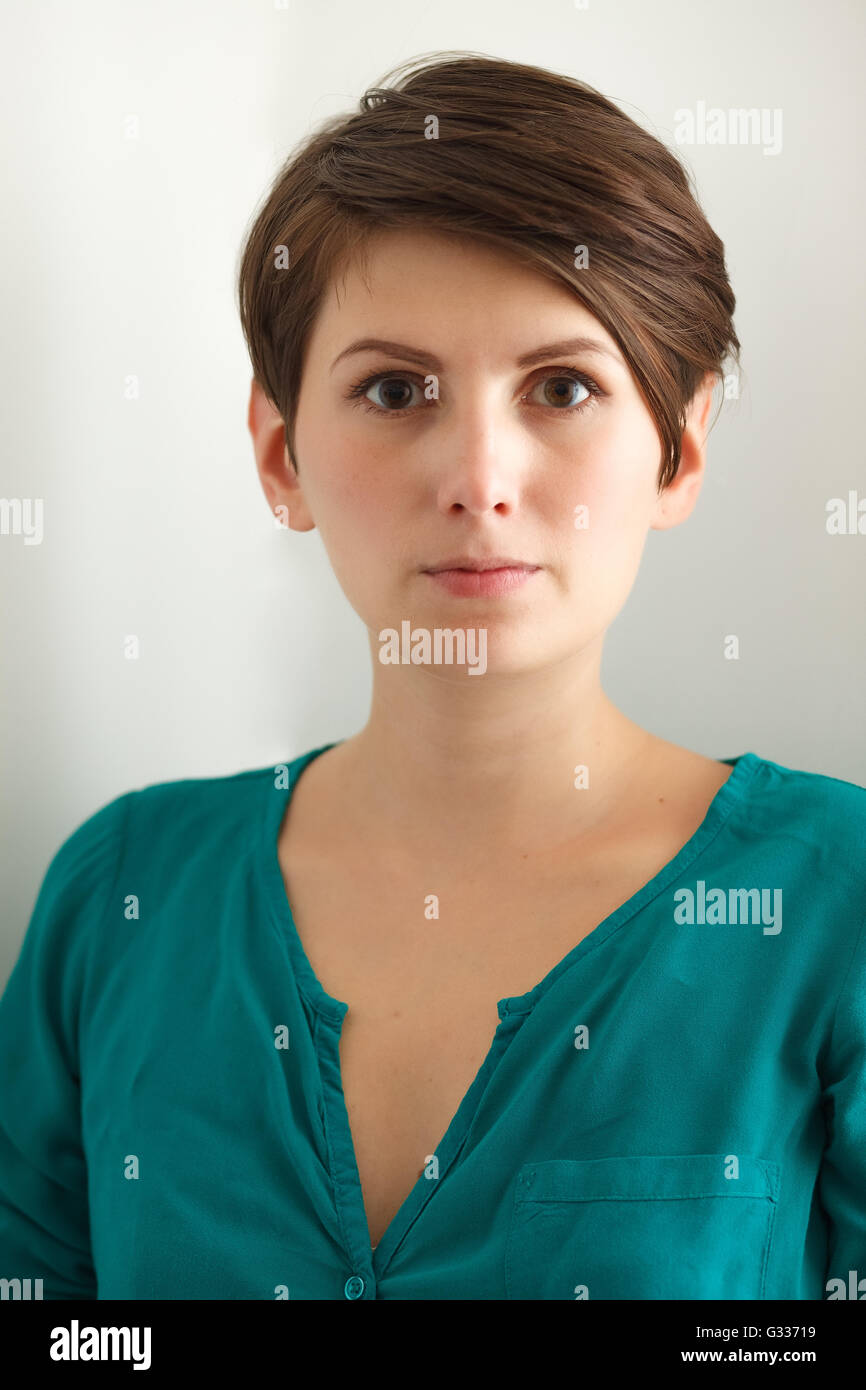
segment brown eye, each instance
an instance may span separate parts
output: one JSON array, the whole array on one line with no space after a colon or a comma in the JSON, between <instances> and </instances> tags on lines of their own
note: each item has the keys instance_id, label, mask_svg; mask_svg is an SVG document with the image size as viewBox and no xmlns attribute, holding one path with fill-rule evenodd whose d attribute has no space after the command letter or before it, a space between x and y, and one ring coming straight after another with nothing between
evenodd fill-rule
<instances>
[{"instance_id":1,"label":"brown eye","mask_svg":"<svg viewBox=\"0 0 866 1390\"><path fill-rule=\"evenodd\" d=\"M354 404L379 417L414 414L421 404L432 406L439 397L426 401L425 390L426 381L416 380L412 373L395 373L380 372L367 376L347 390L347 396ZM591 377L570 367L563 367L547 373L531 391L544 387L544 399L532 399L532 391L521 399L532 404L550 407L558 414L578 414L591 407L606 394ZM421 394L421 401L412 402L413 388ZM575 398L575 387L580 388L582 394Z\"/></svg>"},{"instance_id":2,"label":"brown eye","mask_svg":"<svg viewBox=\"0 0 866 1390\"><path fill-rule=\"evenodd\" d=\"M553 376L544 379L540 384L544 389L545 403L555 407L575 408L592 394L582 382L575 378L564 376ZM575 397L575 387L585 393L583 397Z\"/></svg>"}]
</instances>

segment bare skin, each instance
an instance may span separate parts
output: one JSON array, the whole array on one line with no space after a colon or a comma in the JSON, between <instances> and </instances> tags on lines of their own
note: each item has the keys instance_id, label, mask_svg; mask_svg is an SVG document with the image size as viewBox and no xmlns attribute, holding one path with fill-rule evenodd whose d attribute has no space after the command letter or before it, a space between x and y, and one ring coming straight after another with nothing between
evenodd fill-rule
<instances>
[{"instance_id":1,"label":"bare skin","mask_svg":"<svg viewBox=\"0 0 866 1390\"><path fill-rule=\"evenodd\" d=\"M248 417L262 487L272 509L285 508L291 530L319 529L339 583L368 630L373 667L372 706L364 729L307 766L296 787L277 845L286 888L304 947L323 988L349 1005L340 1044L343 1082L372 1242L377 1243L447 1129L493 1040L499 999L527 992L590 931L664 866L697 829L731 768L654 736L618 711L600 685L602 642L634 583L648 531L678 526L694 508L703 476L711 378L689 406L678 477L658 495L659 438L648 408L614 340L571 292L487 246L427 232L389 231L375 245L366 278L351 264L323 300L307 348L294 432L297 475L288 459L281 417L254 382ZM457 667L381 664L378 635L408 618L414 628L484 628L488 670L478 678ZM537 567L529 582L502 596L456 596L431 579L429 568L463 554L510 557ZM373 371L404 384L413 409L397 420L377 383L364 394L367 410L348 392ZM604 393L597 398L575 383L576 408L563 409L544 388L564 365L589 376ZM557 350L529 368L517 362L529 350L587 335L610 353ZM346 351L370 336L417 348L421 356L382 348ZM441 899L437 921L423 916L428 893ZM574 787L577 765L589 768L590 788ZM575 507L588 508L589 529L575 529ZM431 378L439 395L423 396Z\"/></svg>"}]
</instances>

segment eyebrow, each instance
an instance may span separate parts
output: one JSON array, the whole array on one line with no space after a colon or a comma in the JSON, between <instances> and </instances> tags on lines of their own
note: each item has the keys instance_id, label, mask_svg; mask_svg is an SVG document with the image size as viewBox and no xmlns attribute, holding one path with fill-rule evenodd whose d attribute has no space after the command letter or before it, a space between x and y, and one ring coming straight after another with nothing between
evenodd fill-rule
<instances>
[{"instance_id":1,"label":"eyebrow","mask_svg":"<svg viewBox=\"0 0 866 1390\"><path fill-rule=\"evenodd\" d=\"M547 359L582 353L606 356L621 365L625 365L620 355L596 339L582 336L548 343L521 355L517 360L518 367L526 367ZM389 340L367 337L352 342L333 360L331 371L345 357L365 351L376 350L430 367L434 372L441 373L444 365L435 354L425 349L414 347Z\"/></svg>"}]
</instances>

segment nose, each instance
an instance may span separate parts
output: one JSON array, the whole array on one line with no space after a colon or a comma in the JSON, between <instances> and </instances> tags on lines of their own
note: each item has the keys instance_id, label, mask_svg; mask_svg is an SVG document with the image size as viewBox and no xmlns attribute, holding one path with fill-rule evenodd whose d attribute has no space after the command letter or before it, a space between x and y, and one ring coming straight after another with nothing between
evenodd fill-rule
<instances>
[{"instance_id":1,"label":"nose","mask_svg":"<svg viewBox=\"0 0 866 1390\"><path fill-rule=\"evenodd\" d=\"M521 447L516 435L512 436L502 403L477 395L453 406L449 419L430 435L430 447L435 451L434 462L438 507L444 513L463 511L476 515L494 511L504 515L510 514L517 505L520 482L520 461L515 451Z\"/></svg>"}]
</instances>

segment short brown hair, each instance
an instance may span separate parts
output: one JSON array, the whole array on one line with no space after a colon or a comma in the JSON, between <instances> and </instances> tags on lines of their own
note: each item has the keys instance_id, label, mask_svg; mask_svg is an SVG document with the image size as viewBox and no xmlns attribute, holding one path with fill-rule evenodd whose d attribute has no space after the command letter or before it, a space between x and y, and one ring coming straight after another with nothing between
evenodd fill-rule
<instances>
[{"instance_id":1,"label":"short brown hair","mask_svg":"<svg viewBox=\"0 0 866 1390\"><path fill-rule=\"evenodd\" d=\"M285 422L288 451L294 467L294 424L306 343L325 289L339 267L362 255L378 229L417 227L481 238L570 288L617 342L653 415L662 445L658 492L676 477L687 407L708 373L723 379L725 357L740 353L732 319L736 300L728 280L722 243L707 221L681 162L660 142L589 84L534 66L470 53L434 53L402 63L362 96L357 112L329 119L293 153L279 171L246 236L238 271L238 308L256 379ZM579 244L588 248L588 265L576 269L573 253ZM437 138L424 138L433 116L438 123Z\"/></svg>"}]
</instances>

